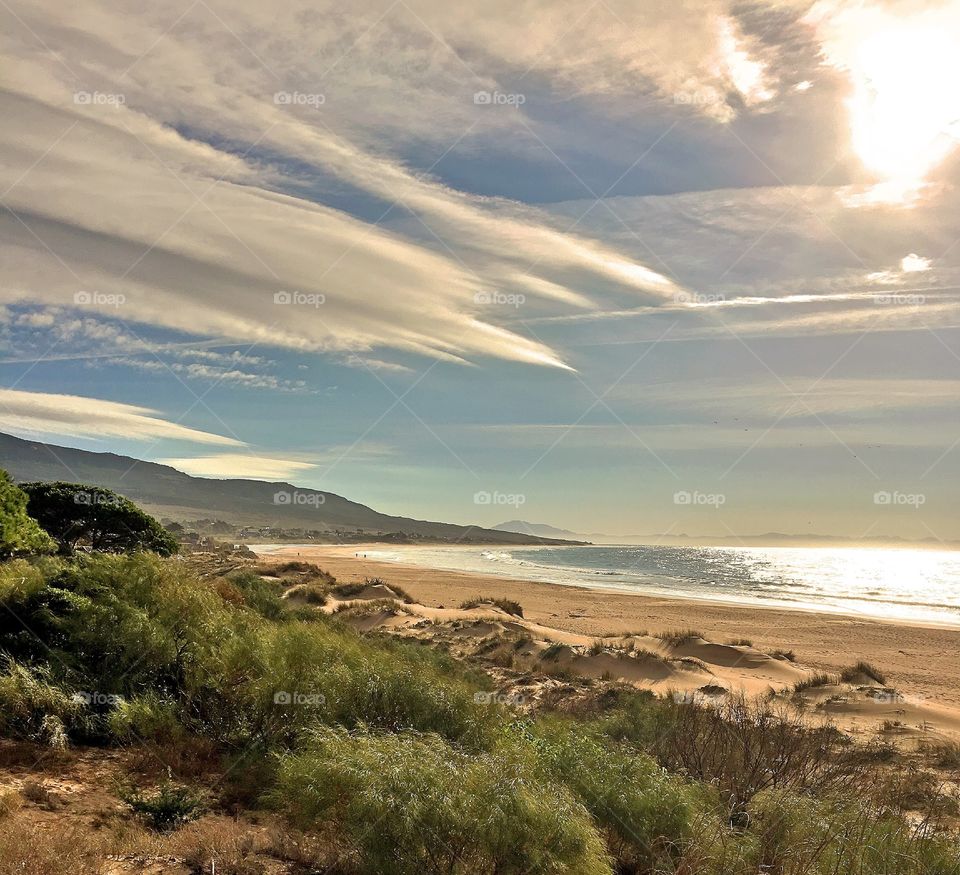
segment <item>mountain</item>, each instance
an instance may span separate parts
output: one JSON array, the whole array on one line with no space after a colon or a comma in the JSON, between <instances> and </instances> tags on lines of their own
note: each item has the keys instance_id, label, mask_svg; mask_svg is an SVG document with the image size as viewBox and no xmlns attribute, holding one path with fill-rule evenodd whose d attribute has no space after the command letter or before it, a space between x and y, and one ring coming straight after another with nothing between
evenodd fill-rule
<instances>
[{"instance_id":1,"label":"mountain","mask_svg":"<svg viewBox=\"0 0 960 875\"><path fill-rule=\"evenodd\" d=\"M584 540L582 536L571 531L540 523L533 523L522 520L510 520L491 527L495 530L499 531L516 533L538 538Z\"/></svg>"},{"instance_id":2,"label":"mountain","mask_svg":"<svg viewBox=\"0 0 960 875\"><path fill-rule=\"evenodd\" d=\"M36 480L61 480L104 486L127 497L151 513L181 521L214 516L236 525L329 531L361 529L370 535L396 533L419 538L465 543L524 544L543 543L543 538L518 533L391 516L333 493L298 487L290 483L243 479L212 479L192 477L172 467L110 453L99 453L26 440L0 432L0 463L18 483Z\"/></svg>"}]
</instances>

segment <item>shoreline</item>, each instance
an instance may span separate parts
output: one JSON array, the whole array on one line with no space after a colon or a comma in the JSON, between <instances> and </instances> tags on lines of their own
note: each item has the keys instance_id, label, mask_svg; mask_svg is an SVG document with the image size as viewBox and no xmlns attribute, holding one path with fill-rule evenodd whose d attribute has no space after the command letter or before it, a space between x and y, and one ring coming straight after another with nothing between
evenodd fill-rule
<instances>
[{"instance_id":1,"label":"shoreline","mask_svg":"<svg viewBox=\"0 0 960 875\"><path fill-rule=\"evenodd\" d=\"M342 582L358 582L376 576L407 590L418 602L433 607L456 607L463 601L479 595L518 600L528 620L576 635L599 636L632 633L639 629L661 631L695 628L711 640L721 641L749 637L759 650L793 649L799 662L826 671L838 671L861 658L874 663L889 675L891 685L915 697L960 708L960 629L921 622L823 612L804 608L761 607L675 596L663 596L433 568L395 561L358 557L354 553L383 551L383 544L355 545L274 545L256 554L265 561L299 560L318 564Z\"/></svg>"},{"instance_id":2,"label":"shoreline","mask_svg":"<svg viewBox=\"0 0 960 875\"><path fill-rule=\"evenodd\" d=\"M835 606L819 606L812 602L761 601L735 597L721 598L652 588L640 590L633 586L552 579L545 573L541 579L473 569L445 568L406 561L357 555L365 550L371 553L391 552L391 546L378 542L352 544L256 544L247 546L261 558L280 557L287 559L323 555L332 561L347 560L390 568L402 568L409 572L429 572L487 581L498 581L513 584L557 587L581 592L586 596L596 593L657 600L684 602L711 608L747 611L796 613L906 627L960 632L960 620L954 623L920 617L894 617L860 613L853 609L844 610ZM392 551L402 555L405 545L392 546ZM462 545L463 550L474 550L476 545ZM256 548L270 548L261 552Z\"/></svg>"}]
</instances>

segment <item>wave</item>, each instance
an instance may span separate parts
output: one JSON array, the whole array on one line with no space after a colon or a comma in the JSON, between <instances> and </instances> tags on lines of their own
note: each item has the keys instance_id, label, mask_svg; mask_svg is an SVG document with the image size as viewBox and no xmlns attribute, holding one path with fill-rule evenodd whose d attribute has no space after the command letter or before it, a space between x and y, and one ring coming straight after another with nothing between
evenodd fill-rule
<instances>
[{"instance_id":1,"label":"wave","mask_svg":"<svg viewBox=\"0 0 960 875\"><path fill-rule=\"evenodd\" d=\"M889 551L864 549L743 548L657 547L543 547L506 550L469 548L416 548L404 558L417 564L557 583L679 597L715 599L730 603L796 606L885 618L922 619L957 624L960 611L960 554L947 551L898 551L896 563L891 561Z\"/></svg>"}]
</instances>

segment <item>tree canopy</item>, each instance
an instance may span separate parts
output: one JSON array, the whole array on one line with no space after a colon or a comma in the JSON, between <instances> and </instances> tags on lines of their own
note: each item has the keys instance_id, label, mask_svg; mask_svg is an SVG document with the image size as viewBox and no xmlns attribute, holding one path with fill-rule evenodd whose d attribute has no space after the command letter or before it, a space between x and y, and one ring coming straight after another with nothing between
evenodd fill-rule
<instances>
[{"instance_id":1,"label":"tree canopy","mask_svg":"<svg viewBox=\"0 0 960 875\"><path fill-rule=\"evenodd\" d=\"M178 551L178 542L159 522L128 499L103 487L57 481L25 483L22 487L28 498L27 512L53 537L62 553L71 553L81 544L88 543L93 550L118 553L148 550L164 555L170 555Z\"/></svg>"},{"instance_id":2,"label":"tree canopy","mask_svg":"<svg viewBox=\"0 0 960 875\"><path fill-rule=\"evenodd\" d=\"M52 552L57 547L52 539L28 513L27 508L28 498L25 492L13 483L5 470L0 469L0 559L6 559L16 556Z\"/></svg>"}]
</instances>

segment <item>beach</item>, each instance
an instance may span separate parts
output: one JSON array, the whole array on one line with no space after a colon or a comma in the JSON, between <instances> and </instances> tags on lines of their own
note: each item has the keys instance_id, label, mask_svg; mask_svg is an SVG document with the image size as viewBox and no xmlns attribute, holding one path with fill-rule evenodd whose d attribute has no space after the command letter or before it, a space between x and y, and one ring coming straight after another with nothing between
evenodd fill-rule
<instances>
[{"instance_id":1,"label":"beach","mask_svg":"<svg viewBox=\"0 0 960 875\"><path fill-rule=\"evenodd\" d=\"M342 582L356 582L375 577L402 587L419 603L432 608L457 608L463 601L478 596L512 599L522 604L525 620L589 640L595 637L694 629L714 643L748 638L759 651L791 650L800 664L825 671L838 671L863 658L885 672L889 685L944 716L944 723L960 725L960 630L929 624L897 622L806 610L766 608L622 592L421 567L403 562L364 558L363 553L383 552L383 544L353 545L277 546L261 554L270 561L297 559L318 564Z\"/></svg>"}]
</instances>

